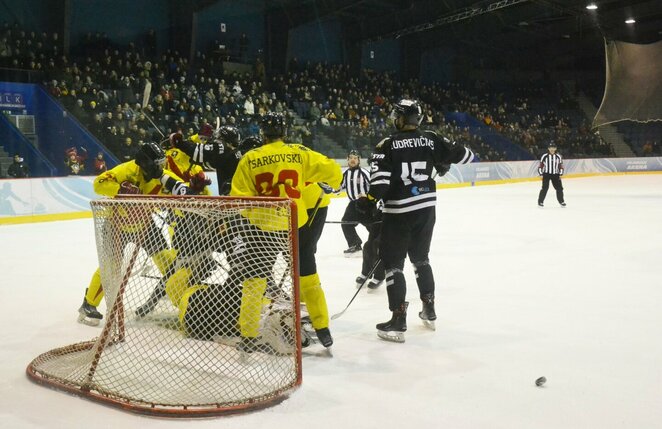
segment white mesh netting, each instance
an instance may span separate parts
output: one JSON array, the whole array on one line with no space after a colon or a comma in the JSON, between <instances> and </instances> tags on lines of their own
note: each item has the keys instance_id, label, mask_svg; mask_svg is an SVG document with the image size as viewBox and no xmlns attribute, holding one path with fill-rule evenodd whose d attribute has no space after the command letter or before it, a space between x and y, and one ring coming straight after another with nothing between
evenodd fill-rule
<instances>
[{"instance_id":1,"label":"white mesh netting","mask_svg":"<svg viewBox=\"0 0 662 429\"><path fill-rule=\"evenodd\" d=\"M277 199L196 198L140 197L93 201L92 206L101 278L106 304L105 323L97 339L52 350L36 358L27 369L32 380L140 412L169 415L205 415L242 410L276 403L301 382L300 322L295 264L296 216L290 201Z\"/></svg>"}]
</instances>

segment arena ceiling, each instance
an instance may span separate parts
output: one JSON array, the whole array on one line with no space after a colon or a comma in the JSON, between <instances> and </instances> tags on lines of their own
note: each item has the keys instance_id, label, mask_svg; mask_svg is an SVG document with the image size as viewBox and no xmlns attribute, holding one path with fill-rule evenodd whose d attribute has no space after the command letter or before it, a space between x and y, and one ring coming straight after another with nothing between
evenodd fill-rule
<instances>
[{"instance_id":1,"label":"arena ceiling","mask_svg":"<svg viewBox=\"0 0 662 429\"><path fill-rule=\"evenodd\" d=\"M315 19L338 18L349 29L346 33L357 42L396 38L410 46L414 44L422 49L448 45L461 46L467 50L476 52L494 61L513 61L515 57L526 58L537 56L553 60L554 67L563 67L568 64L595 63L596 59L604 57L602 38L621 40L637 43L650 43L662 39L662 8L658 0L517 0L301 0L266 0L267 12L282 14L292 27ZM585 9L590 2L598 6L597 10ZM627 18L635 18L636 24L625 24Z\"/></svg>"}]
</instances>

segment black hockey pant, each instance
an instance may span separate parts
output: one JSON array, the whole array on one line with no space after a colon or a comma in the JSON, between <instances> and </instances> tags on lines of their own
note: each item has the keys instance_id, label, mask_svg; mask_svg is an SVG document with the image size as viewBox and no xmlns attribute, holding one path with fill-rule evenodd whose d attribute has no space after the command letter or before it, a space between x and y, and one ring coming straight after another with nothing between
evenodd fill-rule
<instances>
[{"instance_id":1,"label":"black hockey pant","mask_svg":"<svg viewBox=\"0 0 662 429\"><path fill-rule=\"evenodd\" d=\"M406 284L403 272L404 262L407 255L414 266L419 293L421 298L425 295L434 294L435 286L432 270L430 266L428 257L432 235L436 218L434 206L406 213L398 214L384 213L383 219L380 248L380 255L384 264L390 311L395 311L405 302L406 294Z\"/></svg>"}]
</instances>

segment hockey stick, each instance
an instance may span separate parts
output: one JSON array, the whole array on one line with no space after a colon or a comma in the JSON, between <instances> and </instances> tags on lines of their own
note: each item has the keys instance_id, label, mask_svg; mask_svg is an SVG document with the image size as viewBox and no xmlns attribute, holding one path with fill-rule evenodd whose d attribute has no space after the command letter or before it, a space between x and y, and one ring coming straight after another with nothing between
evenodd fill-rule
<instances>
[{"instance_id":1,"label":"hockey stick","mask_svg":"<svg viewBox=\"0 0 662 429\"><path fill-rule=\"evenodd\" d=\"M369 280L374 273L381 262L381 258L376 261L376 262L366 277L363 282L359 287L345 308L340 312L332 316L330 320L335 320L342 316L347 310L359 293L364 286Z\"/></svg>"},{"instance_id":2,"label":"hockey stick","mask_svg":"<svg viewBox=\"0 0 662 429\"><path fill-rule=\"evenodd\" d=\"M147 79L143 93L143 97L141 105L141 112L149 121L161 135L164 139L168 139L166 136L150 117L150 116L145 113L145 110L148 105L152 87L151 82Z\"/></svg>"},{"instance_id":3,"label":"hockey stick","mask_svg":"<svg viewBox=\"0 0 662 429\"><path fill-rule=\"evenodd\" d=\"M364 223L357 221L325 221L325 223L331 224L352 225L360 225L358 224L365 225L371 225L381 223L383 221L379 220L372 222Z\"/></svg>"},{"instance_id":4,"label":"hockey stick","mask_svg":"<svg viewBox=\"0 0 662 429\"><path fill-rule=\"evenodd\" d=\"M316 202L316 203L313 209L313 212L304 226L309 227L312 223L319 209L319 207L323 199L324 195L325 194L324 189L321 189L320 195Z\"/></svg>"}]
</instances>

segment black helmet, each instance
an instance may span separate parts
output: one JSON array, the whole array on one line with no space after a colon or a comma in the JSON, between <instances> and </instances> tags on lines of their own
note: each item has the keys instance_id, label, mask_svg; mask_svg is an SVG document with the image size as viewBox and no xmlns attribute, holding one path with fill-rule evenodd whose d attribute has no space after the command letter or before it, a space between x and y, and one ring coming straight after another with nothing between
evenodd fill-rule
<instances>
[{"instance_id":1,"label":"black helmet","mask_svg":"<svg viewBox=\"0 0 662 429\"><path fill-rule=\"evenodd\" d=\"M250 136L241 141L237 149L241 152L242 156L243 155L252 149L262 146L263 142L259 137L255 136Z\"/></svg>"},{"instance_id":2,"label":"black helmet","mask_svg":"<svg viewBox=\"0 0 662 429\"><path fill-rule=\"evenodd\" d=\"M135 163L142 169L145 180L151 180L161 176L166 162L166 156L164 151L157 143L151 142L147 142L141 146L135 156Z\"/></svg>"},{"instance_id":3,"label":"black helmet","mask_svg":"<svg viewBox=\"0 0 662 429\"><path fill-rule=\"evenodd\" d=\"M238 129L232 126L221 126L218 131L218 136L222 142L228 144L234 148L236 148L238 144L240 139L240 135Z\"/></svg>"},{"instance_id":4,"label":"black helmet","mask_svg":"<svg viewBox=\"0 0 662 429\"><path fill-rule=\"evenodd\" d=\"M553 140L549 142L547 147L550 148L557 148L557 145L556 144Z\"/></svg>"},{"instance_id":5,"label":"black helmet","mask_svg":"<svg viewBox=\"0 0 662 429\"><path fill-rule=\"evenodd\" d=\"M421 106L416 100L403 99L394 105L390 117L397 129L401 129L404 125L411 125L417 127L419 126L423 118L423 114ZM404 119L398 127L398 119L402 117Z\"/></svg>"},{"instance_id":6,"label":"black helmet","mask_svg":"<svg viewBox=\"0 0 662 429\"><path fill-rule=\"evenodd\" d=\"M349 158L351 156L356 156L356 157L360 158L360 154L359 151L355 150L350 150L347 157Z\"/></svg>"},{"instance_id":7,"label":"black helmet","mask_svg":"<svg viewBox=\"0 0 662 429\"><path fill-rule=\"evenodd\" d=\"M273 112L267 112L263 117L261 121L261 127L263 134L266 138L273 139L281 138L285 136L286 132L286 128L285 119L284 115L279 113Z\"/></svg>"}]
</instances>

